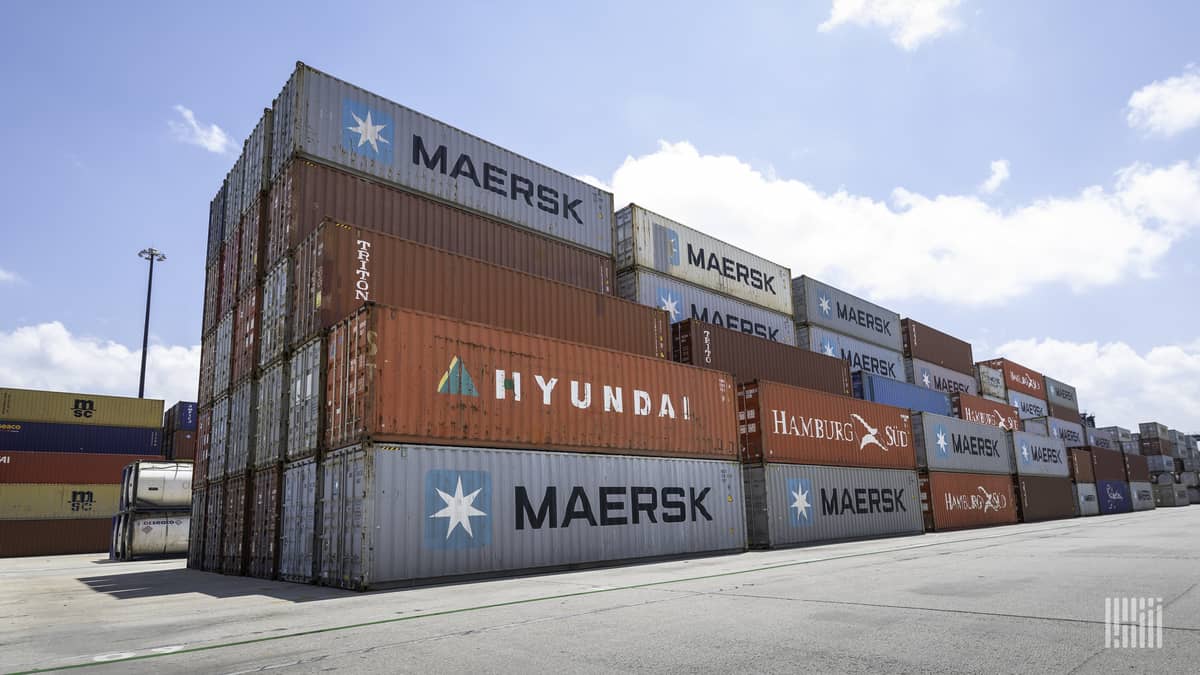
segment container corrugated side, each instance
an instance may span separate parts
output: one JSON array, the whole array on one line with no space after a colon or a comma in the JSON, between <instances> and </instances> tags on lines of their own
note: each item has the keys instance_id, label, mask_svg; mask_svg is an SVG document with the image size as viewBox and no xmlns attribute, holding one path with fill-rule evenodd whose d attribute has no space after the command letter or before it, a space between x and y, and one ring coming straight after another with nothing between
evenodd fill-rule
<instances>
[{"instance_id":1,"label":"container corrugated side","mask_svg":"<svg viewBox=\"0 0 1200 675\"><path fill-rule=\"evenodd\" d=\"M1110 480L1098 480L1096 485L1100 513L1105 514L1123 513L1132 511L1132 499L1129 485L1126 481Z\"/></svg>"},{"instance_id":2,"label":"container corrugated side","mask_svg":"<svg viewBox=\"0 0 1200 675\"><path fill-rule=\"evenodd\" d=\"M322 439L323 399L325 390L326 360L326 339L318 338L298 348L288 362L287 427L285 460L293 461L314 455L319 450Z\"/></svg>"},{"instance_id":3,"label":"container corrugated side","mask_svg":"<svg viewBox=\"0 0 1200 675\"><path fill-rule=\"evenodd\" d=\"M207 251L205 263L206 269L218 262L224 237L224 203L227 185L223 182L221 187L210 202L209 221L207 239Z\"/></svg>"},{"instance_id":4,"label":"container corrugated side","mask_svg":"<svg viewBox=\"0 0 1200 675\"><path fill-rule=\"evenodd\" d=\"M977 474L1011 474L1013 470L1013 454L1010 446L1011 440L1005 432L997 427L974 423L952 417L926 413L915 413L912 417L913 438L917 456L918 467L934 472L963 472Z\"/></svg>"},{"instance_id":5,"label":"container corrugated side","mask_svg":"<svg viewBox=\"0 0 1200 675\"><path fill-rule=\"evenodd\" d=\"M164 402L160 400L19 389L13 388L0 388L0 419L18 421L121 427L144 427L161 429Z\"/></svg>"},{"instance_id":6,"label":"container corrugated side","mask_svg":"<svg viewBox=\"0 0 1200 675\"><path fill-rule=\"evenodd\" d=\"M948 394L961 393L976 395L978 391L978 385L974 376L949 369L915 358L904 358L904 365L905 378L908 382Z\"/></svg>"},{"instance_id":7,"label":"container corrugated side","mask_svg":"<svg viewBox=\"0 0 1200 675\"><path fill-rule=\"evenodd\" d=\"M292 341L301 343L315 337L368 302L407 309L646 356L668 358L669 329L666 313L634 302L529 275L485 262L452 254L428 246L339 223L327 222L304 241L295 254L295 296Z\"/></svg>"},{"instance_id":8,"label":"container corrugated side","mask_svg":"<svg viewBox=\"0 0 1200 675\"><path fill-rule=\"evenodd\" d=\"M1004 378L1005 386L1008 390L1015 390L1026 395L1044 400L1046 395L1044 378L1042 374L1007 359L1001 358L981 362L989 367L1000 370Z\"/></svg>"},{"instance_id":9,"label":"container corrugated side","mask_svg":"<svg viewBox=\"0 0 1200 675\"><path fill-rule=\"evenodd\" d=\"M1070 475L1066 449L1061 440L1051 437L1038 435L1026 432L1011 432L1012 442L1015 458L1016 473L1021 476L1032 475L1066 477Z\"/></svg>"},{"instance_id":10,"label":"container corrugated side","mask_svg":"<svg viewBox=\"0 0 1200 675\"><path fill-rule=\"evenodd\" d=\"M273 113L271 109L265 109L257 124L244 144L243 155L245 164L244 173L243 202L249 203L258 198L269 185L271 174L270 156L272 140Z\"/></svg>"},{"instance_id":11,"label":"container corrugated side","mask_svg":"<svg viewBox=\"0 0 1200 675\"><path fill-rule=\"evenodd\" d=\"M193 490L191 513L191 523L189 531L187 557L187 568L202 571L204 550L208 493L206 481L197 480Z\"/></svg>"},{"instance_id":12,"label":"container corrugated side","mask_svg":"<svg viewBox=\"0 0 1200 675\"><path fill-rule=\"evenodd\" d=\"M1077 423L1052 417L1046 419L1048 427L1049 434L1063 441L1064 445L1069 448L1074 447L1083 447L1088 445L1083 426Z\"/></svg>"},{"instance_id":13,"label":"container corrugated side","mask_svg":"<svg viewBox=\"0 0 1200 675\"><path fill-rule=\"evenodd\" d=\"M1078 515L1083 516L1092 516L1101 514L1097 493L1097 486L1093 483L1076 483L1074 486Z\"/></svg>"},{"instance_id":14,"label":"container corrugated side","mask_svg":"<svg viewBox=\"0 0 1200 675\"><path fill-rule=\"evenodd\" d=\"M197 431L179 430L168 436L164 437L163 457L172 460L195 460L197 448Z\"/></svg>"},{"instance_id":15,"label":"container corrugated side","mask_svg":"<svg viewBox=\"0 0 1200 675\"><path fill-rule=\"evenodd\" d=\"M263 283L260 304L261 308L259 327L259 366L264 367L285 356L291 339L291 305L293 300L292 275L293 271L291 257L283 259L267 273Z\"/></svg>"},{"instance_id":16,"label":"container corrugated side","mask_svg":"<svg viewBox=\"0 0 1200 675\"><path fill-rule=\"evenodd\" d=\"M1069 448L1068 452L1070 475L1073 480L1080 483L1095 483L1096 477L1091 451L1083 448Z\"/></svg>"},{"instance_id":17,"label":"container corrugated side","mask_svg":"<svg viewBox=\"0 0 1200 675\"><path fill-rule=\"evenodd\" d=\"M1166 438L1169 430L1164 424L1155 422L1143 422L1139 424L1139 432L1142 438Z\"/></svg>"},{"instance_id":18,"label":"container corrugated side","mask_svg":"<svg viewBox=\"0 0 1200 675\"><path fill-rule=\"evenodd\" d=\"M1020 418L1016 409L1006 404L992 401L982 397L960 393L951 395L951 406L955 415L967 421L996 427L1005 431L1013 431L1021 428Z\"/></svg>"},{"instance_id":19,"label":"container corrugated side","mask_svg":"<svg viewBox=\"0 0 1200 675\"><path fill-rule=\"evenodd\" d=\"M202 314L202 333L207 334L213 330L220 315L220 309L224 266L222 262L222 252L218 253L213 263L206 268L205 279L205 287Z\"/></svg>"},{"instance_id":20,"label":"container corrugated side","mask_svg":"<svg viewBox=\"0 0 1200 675\"><path fill-rule=\"evenodd\" d=\"M1071 481L1067 478L1058 477L1022 475L1017 478L1018 494L1021 522L1030 522L1075 517L1076 501Z\"/></svg>"},{"instance_id":21,"label":"container corrugated side","mask_svg":"<svg viewBox=\"0 0 1200 675\"><path fill-rule=\"evenodd\" d=\"M220 573L223 553L223 539L225 518L224 513L224 497L225 491L223 482L210 482L207 488L204 540L202 570Z\"/></svg>"},{"instance_id":22,"label":"container corrugated side","mask_svg":"<svg viewBox=\"0 0 1200 675\"><path fill-rule=\"evenodd\" d=\"M214 359L212 396L214 400L228 393L231 381L231 371L234 343L234 326L235 312L232 310L219 321L216 333L215 355Z\"/></svg>"},{"instance_id":23,"label":"container corrugated side","mask_svg":"<svg viewBox=\"0 0 1200 675\"><path fill-rule=\"evenodd\" d=\"M788 316L792 315L791 273L789 269L631 203L616 213L615 266L617 270L644 267Z\"/></svg>"},{"instance_id":24,"label":"container corrugated side","mask_svg":"<svg viewBox=\"0 0 1200 675\"><path fill-rule=\"evenodd\" d=\"M805 323L831 330L886 349L899 355L903 348L901 317L896 313L806 276L802 276L792 280L793 315L797 323Z\"/></svg>"},{"instance_id":25,"label":"container corrugated side","mask_svg":"<svg viewBox=\"0 0 1200 675\"><path fill-rule=\"evenodd\" d=\"M536 276L607 294L614 290L611 251L598 252L589 250L490 218L329 167L298 159L289 164L271 189L271 215L269 222L267 266L274 266L327 219L352 223L365 229L414 241L452 253L485 261Z\"/></svg>"},{"instance_id":26,"label":"container corrugated side","mask_svg":"<svg viewBox=\"0 0 1200 675\"><path fill-rule=\"evenodd\" d=\"M287 160L297 154L321 159L490 216L608 255L613 251L613 199L612 194L299 63L274 105L272 175L277 177Z\"/></svg>"},{"instance_id":27,"label":"container corrugated side","mask_svg":"<svg viewBox=\"0 0 1200 675\"><path fill-rule=\"evenodd\" d=\"M846 361L851 371L861 371L901 381L905 379L902 357L900 353L823 328L811 325L797 325L797 346L827 355L840 358Z\"/></svg>"},{"instance_id":28,"label":"container corrugated side","mask_svg":"<svg viewBox=\"0 0 1200 675\"><path fill-rule=\"evenodd\" d=\"M95 553L103 553L109 548L112 525L110 518L89 518L83 519L25 520L0 520L0 557L16 557Z\"/></svg>"},{"instance_id":29,"label":"container corrugated side","mask_svg":"<svg viewBox=\"0 0 1200 675\"><path fill-rule=\"evenodd\" d=\"M182 430L188 430L192 431L196 430L198 406L195 402L190 402L180 401L171 407L164 415L164 428L168 428L173 431Z\"/></svg>"},{"instance_id":30,"label":"container corrugated side","mask_svg":"<svg viewBox=\"0 0 1200 675\"><path fill-rule=\"evenodd\" d=\"M227 478L223 483L224 495L222 517L222 549L220 570L223 574L244 575L248 564L249 510L252 503L253 487L249 474Z\"/></svg>"},{"instance_id":31,"label":"container corrugated side","mask_svg":"<svg viewBox=\"0 0 1200 675\"><path fill-rule=\"evenodd\" d=\"M743 467L749 544L757 548L780 547L859 538L921 534L923 527L917 476L913 470L871 469L770 463Z\"/></svg>"},{"instance_id":32,"label":"container corrugated side","mask_svg":"<svg viewBox=\"0 0 1200 675\"><path fill-rule=\"evenodd\" d=\"M740 468L737 462L434 446L379 445L341 449L324 460L320 575L323 583L357 590L427 580L582 565L623 560L737 550L745 548L745 515Z\"/></svg>"},{"instance_id":33,"label":"container corrugated side","mask_svg":"<svg viewBox=\"0 0 1200 675\"><path fill-rule=\"evenodd\" d=\"M194 466L194 473L198 484L203 481L207 480L210 449L212 437L212 407L200 408L198 416L196 451Z\"/></svg>"},{"instance_id":34,"label":"container corrugated side","mask_svg":"<svg viewBox=\"0 0 1200 675\"><path fill-rule=\"evenodd\" d=\"M251 474L253 482L252 488L247 549L247 572L249 576L266 579L273 579L277 576L279 557L278 537L280 532L281 482L282 466L278 464L273 466L256 470Z\"/></svg>"},{"instance_id":35,"label":"container corrugated side","mask_svg":"<svg viewBox=\"0 0 1200 675\"><path fill-rule=\"evenodd\" d=\"M1007 399L1010 405L1017 409L1021 419L1043 418L1048 416L1048 407L1045 401L1017 391L1009 391Z\"/></svg>"},{"instance_id":36,"label":"container corrugated side","mask_svg":"<svg viewBox=\"0 0 1200 675\"><path fill-rule=\"evenodd\" d=\"M18 483L120 483L124 466L140 460L157 459L155 455L94 454L69 452L15 452L0 454L0 485Z\"/></svg>"},{"instance_id":37,"label":"container corrugated side","mask_svg":"<svg viewBox=\"0 0 1200 675\"><path fill-rule=\"evenodd\" d=\"M1130 481L1129 487L1131 498L1131 506L1134 511L1150 510L1156 508L1154 497L1153 487L1150 482L1142 481L1136 482Z\"/></svg>"},{"instance_id":38,"label":"container corrugated side","mask_svg":"<svg viewBox=\"0 0 1200 675\"><path fill-rule=\"evenodd\" d=\"M898 380L859 371L852 374L852 379L855 397L887 405L908 409L915 412L921 411L941 415L951 415L951 408L949 398L946 394Z\"/></svg>"},{"instance_id":39,"label":"container corrugated side","mask_svg":"<svg viewBox=\"0 0 1200 675\"><path fill-rule=\"evenodd\" d=\"M254 447L251 456L251 464L255 467L264 467L283 461L287 418L288 392L287 363L281 362L264 370L257 383L257 397Z\"/></svg>"},{"instance_id":40,"label":"container corrugated side","mask_svg":"<svg viewBox=\"0 0 1200 675\"><path fill-rule=\"evenodd\" d=\"M849 368L844 361L786 344L759 339L736 330L689 319L672 325L672 358L678 362L730 373L738 384L756 380L770 378L785 384L819 390L828 393L848 396L852 393Z\"/></svg>"},{"instance_id":41,"label":"container corrugated side","mask_svg":"<svg viewBox=\"0 0 1200 675\"><path fill-rule=\"evenodd\" d=\"M901 322L901 327L904 355L938 368L955 372L973 379L974 371L973 349L969 343L909 318L903 318Z\"/></svg>"},{"instance_id":42,"label":"container corrugated side","mask_svg":"<svg viewBox=\"0 0 1200 675\"><path fill-rule=\"evenodd\" d=\"M748 463L770 462L874 468L916 469L909 411L879 404L766 381L759 381L738 386L738 419L742 460Z\"/></svg>"},{"instance_id":43,"label":"container corrugated side","mask_svg":"<svg viewBox=\"0 0 1200 675\"><path fill-rule=\"evenodd\" d=\"M230 370L230 381L235 385L253 376L255 368L258 364L259 305L261 290L258 286L251 286L240 298L235 312L234 329L232 340L233 355Z\"/></svg>"},{"instance_id":44,"label":"container corrugated side","mask_svg":"<svg viewBox=\"0 0 1200 675\"><path fill-rule=\"evenodd\" d=\"M926 530L943 531L1016 523L1018 519L1017 502L1011 477L1007 475L933 471L920 476L922 501Z\"/></svg>"},{"instance_id":45,"label":"container corrugated side","mask_svg":"<svg viewBox=\"0 0 1200 675\"><path fill-rule=\"evenodd\" d=\"M264 214L269 202L256 194L253 202L246 212L241 223L239 235L241 239L239 246L238 279L239 294L243 294L250 288L257 285L261 280L265 260L264 245L266 240Z\"/></svg>"},{"instance_id":46,"label":"container corrugated side","mask_svg":"<svg viewBox=\"0 0 1200 675\"><path fill-rule=\"evenodd\" d=\"M201 355L199 369L197 396L198 406L203 407L210 406L214 396L217 338L217 331L215 330L203 337L201 343Z\"/></svg>"},{"instance_id":47,"label":"container corrugated side","mask_svg":"<svg viewBox=\"0 0 1200 675\"><path fill-rule=\"evenodd\" d=\"M240 475L254 465L252 453L256 436L257 408L257 392L256 383L252 380L247 380L235 388L229 400L228 439L226 447L225 468L226 476Z\"/></svg>"},{"instance_id":48,"label":"container corrugated side","mask_svg":"<svg viewBox=\"0 0 1200 675\"><path fill-rule=\"evenodd\" d=\"M1005 384L1004 373L999 369L981 363L976 365L976 376L979 387L979 393L981 397L1007 401L1007 388Z\"/></svg>"},{"instance_id":49,"label":"container corrugated side","mask_svg":"<svg viewBox=\"0 0 1200 675\"><path fill-rule=\"evenodd\" d=\"M110 483L6 483L0 490L0 520L31 520L97 518L110 518L119 511L120 484Z\"/></svg>"},{"instance_id":50,"label":"container corrugated side","mask_svg":"<svg viewBox=\"0 0 1200 675\"><path fill-rule=\"evenodd\" d=\"M230 424L230 397L223 397L214 403L212 410L210 436L206 461L207 477L209 481L220 480L225 476L227 451L229 438Z\"/></svg>"},{"instance_id":51,"label":"container corrugated side","mask_svg":"<svg viewBox=\"0 0 1200 675\"><path fill-rule=\"evenodd\" d=\"M1092 427L1085 427L1083 431L1085 435L1085 444L1089 446L1097 447L1109 450L1115 450L1120 451L1121 447L1119 442L1116 438L1116 434L1109 430L1105 429L1099 429Z\"/></svg>"},{"instance_id":52,"label":"container corrugated side","mask_svg":"<svg viewBox=\"0 0 1200 675\"><path fill-rule=\"evenodd\" d=\"M1122 453L1122 457L1124 461L1126 473L1126 480L1131 483L1140 482L1150 482L1150 472L1149 459L1145 456Z\"/></svg>"},{"instance_id":53,"label":"container corrugated side","mask_svg":"<svg viewBox=\"0 0 1200 675\"><path fill-rule=\"evenodd\" d=\"M1124 455L1117 451L1094 448L1090 448L1089 452L1092 460L1094 473L1097 482L1104 481L1128 481Z\"/></svg>"},{"instance_id":54,"label":"container corrugated side","mask_svg":"<svg viewBox=\"0 0 1200 675\"><path fill-rule=\"evenodd\" d=\"M1048 403L1051 416L1070 420L1078 417L1079 408L1077 391L1075 387L1046 376L1044 380L1045 387L1044 396Z\"/></svg>"},{"instance_id":55,"label":"container corrugated side","mask_svg":"<svg viewBox=\"0 0 1200 675\"><path fill-rule=\"evenodd\" d=\"M320 492L321 488L316 460L312 458L284 465L279 541L279 579L305 583L315 580L315 560L314 553L317 542L315 525L317 504L321 502Z\"/></svg>"},{"instance_id":56,"label":"container corrugated side","mask_svg":"<svg viewBox=\"0 0 1200 675\"><path fill-rule=\"evenodd\" d=\"M718 325L769 340L786 344L795 344L795 330L791 317L734 299L689 283L641 268L619 272L616 282L616 294L621 298L666 311L672 323L690 319Z\"/></svg>"},{"instance_id":57,"label":"container corrugated side","mask_svg":"<svg viewBox=\"0 0 1200 675\"><path fill-rule=\"evenodd\" d=\"M1133 440L1133 436L1130 430L1117 426L1100 427L1097 431L1102 431L1109 432L1118 443L1128 442Z\"/></svg>"},{"instance_id":58,"label":"container corrugated side","mask_svg":"<svg viewBox=\"0 0 1200 675\"><path fill-rule=\"evenodd\" d=\"M160 428L87 425L72 423L29 422L0 418L0 452L55 452L78 453L104 453L134 455L160 455L162 444L162 432Z\"/></svg>"},{"instance_id":59,"label":"container corrugated side","mask_svg":"<svg viewBox=\"0 0 1200 675\"><path fill-rule=\"evenodd\" d=\"M329 333L325 404L325 436L330 449L367 439L398 442L468 442L496 447L733 459L738 456L734 385L728 375L695 367L410 311L370 305L338 325Z\"/></svg>"},{"instance_id":60,"label":"container corrugated side","mask_svg":"<svg viewBox=\"0 0 1200 675\"><path fill-rule=\"evenodd\" d=\"M222 260L223 269L221 273L222 280L218 312L218 316L222 317L234 309L240 289L238 282L239 278L241 231L240 225L231 228L227 231L232 234L231 238L223 245Z\"/></svg>"},{"instance_id":61,"label":"container corrugated side","mask_svg":"<svg viewBox=\"0 0 1200 675\"><path fill-rule=\"evenodd\" d=\"M236 235L231 232L232 227L239 222L244 209L245 167L244 151L235 161L226 178L227 191L226 195L224 219L226 223L225 238L227 242L232 238L236 239Z\"/></svg>"}]
</instances>

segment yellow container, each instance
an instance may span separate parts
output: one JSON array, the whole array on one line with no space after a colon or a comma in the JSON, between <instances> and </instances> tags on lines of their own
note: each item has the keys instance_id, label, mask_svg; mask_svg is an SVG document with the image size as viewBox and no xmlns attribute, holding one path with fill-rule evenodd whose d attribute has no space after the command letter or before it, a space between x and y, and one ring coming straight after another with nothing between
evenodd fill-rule
<instances>
[{"instance_id":1,"label":"yellow container","mask_svg":"<svg viewBox=\"0 0 1200 675\"><path fill-rule=\"evenodd\" d=\"M0 519L11 520L71 519L110 518L119 512L120 484L2 484L0 488Z\"/></svg>"},{"instance_id":2,"label":"yellow container","mask_svg":"<svg viewBox=\"0 0 1200 675\"><path fill-rule=\"evenodd\" d=\"M164 402L160 400L4 388L0 388L0 419L8 421L22 421L128 427L140 427L159 428L163 423Z\"/></svg>"}]
</instances>

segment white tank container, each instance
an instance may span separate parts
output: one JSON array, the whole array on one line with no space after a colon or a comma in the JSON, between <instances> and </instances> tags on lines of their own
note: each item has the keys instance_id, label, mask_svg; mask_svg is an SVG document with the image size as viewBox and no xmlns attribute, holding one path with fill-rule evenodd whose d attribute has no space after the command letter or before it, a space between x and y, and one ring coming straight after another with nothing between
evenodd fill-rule
<instances>
[{"instance_id":1,"label":"white tank container","mask_svg":"<svg viewBox=\"0 0 1200 675\"><path fill-rule=\"evenodd\" d=\"M190 508L192 497L193 464L187 463L138 461L127 466L123 474L122 509L152 509L173 508L186 509Z\"/></svg>"}]
</instances>

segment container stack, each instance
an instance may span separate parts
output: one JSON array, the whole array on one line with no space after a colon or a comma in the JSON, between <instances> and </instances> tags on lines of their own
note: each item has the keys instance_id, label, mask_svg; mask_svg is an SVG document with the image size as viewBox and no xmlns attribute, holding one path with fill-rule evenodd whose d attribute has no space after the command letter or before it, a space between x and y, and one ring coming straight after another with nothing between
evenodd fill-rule
<instances>
[{"instance_id":1,"label":"container stack","mask_svg":"<svg viewBox=\"0 0 1200 675\"><path fill-rule=\"evenodd\" d=\"M130 560L138 557L187 554L191 522L193 466L192 462L136 461L123 468L120 490L120 512L113 517L109 557L114 560Z\"/></svg>"},{"instance_id":2,"label":"container stack","mask_svg":"<svg viewBox=\"0 0 1200 675\"><path fill-rule=\"evenodd\" d=\"M792 279L792 298L796 332L796 343L799 347L846 360L852 373L857 371L901 381L905 380L900 319L898 314L805 276Z\"/></svg>"},{"instance_id":3,"label":"container stack","mask_svg":"<svg viewBox=\"0 0 1200 675\"><path fill-rule=\"evenodd\" d=\"M791 345L796 344L792 316L790 270L631 203L615 213L615 267L617 271L617 293L620 297L666 311L672 324L689 319L721 326L771 341Z\"/></svg>"},{"instance_id":4,"label":"container stack","mask_svg":"<svg viewBox=\"0 0 1200 675\"><path fill-rule=\"evenodd\" d=\"M1141 453L1146 457L1154 493L1154 499L1157 507L1188 506L1190 503L1187 487L1180 478L1181 463L1177 462L1180 451L1169 428L1159 422L1144 422L1139 424L1139 445Z\"/></svg>"},{"instance_id":5,"label":"container stack","mask_svg":"<svg viewBox=\"0 0 1200 675\"><path fill-rule=\"evenodd\" d=\"M972 346L968 343L909 318L901 320L905 377L907 382L951 395L958 393L978 394L978 384L976 379Z\"/></svg>"},{"instance_id":6,"label":"container stack","mask_svg":"<svg viewBox=\"0 0 1200 675\"><path fill-rule=\"evenodd\" d=\"M1006 403L1016 408L1022 420L1046 418L1049 414L1043 375L1007 359L995 359L975 364L981 395L991 401ZM1042 424L1034 423L1035 429L1041 430ZM1048 430L1033 432L1048 435Z\"/></svg>"},{"instance_id":7,"label":"container stack","mask_svg":"<svg viewBox=\"0 0 1200 675\"><path fill-rule=\"evenodd\" d=\"M163 401L5 388L0 389L0 557L103 552L109 548L112 518L119 512L121 470L132 461L160 458Z\"/></svg>"},{"instance_id":8,"label":"container stack","mask_svg":"<svg viewBox=\"0 0 1200 675\"><path fill-rule=\"evenodd\" d=\"M1075 515L1077 501L1070 476L1071 471L1066 448L1061 440L1051 436L1022 431L1014 431L1009 433L1014 454L1015 476L1020 517L1022 522L1030 522L1071 517Z\"/></svg>"},{"instance_id":9,"label":"container stack","mask_svg":"<svg viewBox=\"0 0 1200 675\"><path fill-rule=\"evenodd\" d=\"M923 516L926 530L941 531L1016 523L1018 518L1017 503L1012 475L1014 468L1011 436L998 424L979 423L957 418L927 413L916 413L912 421L920 478ZM964 404L960 398L960 410Z\"/></svg>"},{"instance_id":10,"label":"container stack","mask_svg":"<svg viewBox=\"0 0 1200 675\"><path fill-rule=\"evenodd\" d=\"M172 461L194 461L197 447L197 415L198 411L196 402L178 402L166 411L163 422L163 457Z\"/></svg>"},{"instance_id":11,"label":"container stack","mask_svg":"<svg viewBox=\"0 0 1200 675\"><path fill-rule=\"evenodd\" d=\"M738 387L738 417L743 479L745 483L748 542L751 547L768 548L855 538L920 534L923 524L909 411L871 402L759 380Z\"/></svg>"},{"instance_id":12,"label":"container stack","mask_svg":"<svg viewBox=\"0 0 1200 675\"><path fill-rule=\"evenodd\" d=\"M1125 513L1134 510L1133 499L1128 467L1123 453L1115 450L1093 447L1089 448L1092 460L1096 482L1096 490L1101 514Z\"/></svg>"},{"instance_id":13,"label":"container stack","mask_svg":"<svg viewBox=\"0 0 1200 675\"><path fill-rule=\"evenodd\" d=\"M1130 494L1132 509L1135 511L1155 509L1156 503L1148 458L1139 454L1122 452Z\"/></svg>"},{"instance_id":14,"label":"container stack","mask_svg":"<svg viewBox=\"0 0 1200 675\"><path fill-rule=\"evenodd\" d=\"M1095 469L1091 451L1085 448L1068 448L1069 465L1077 509L1077 514L1081 516L1095 516L1101 513L1096 481Z\"/></svg>"}]
</instances>

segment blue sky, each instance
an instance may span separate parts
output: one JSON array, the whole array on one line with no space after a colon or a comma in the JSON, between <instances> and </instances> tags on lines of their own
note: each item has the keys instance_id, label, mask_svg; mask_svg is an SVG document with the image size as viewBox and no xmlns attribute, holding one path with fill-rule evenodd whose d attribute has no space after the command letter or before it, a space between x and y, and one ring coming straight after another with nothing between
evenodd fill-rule
<instances>
[{"instance_id":1,"label":"blue sky","mask_svg":"<svg viewBox=\"0 0 1200 675\"><path fill-rule=\"evenodd\" d=\"M134 254L149 244L166 251L169 260L157 270L153 335L163 347L199 344L207 204L235 158L182 142L172 130L182 105L241 144L298 59L567 172L593 176L652 209L736 240L741 224L714 222L685 189L704 162L685 160L661 170L648 161L617 173L627 157L654 158L661 142L689 144L700 157L731 157L772 180L802 185L815 194L813 228L840 229L837 193L897 211L895 188L926 198L972 200L962 220L986 209L995 231L960 230L947 200L913 236L978 245L1013 236L1032 262L1062 270L978 304L936 292L913 271L890 271L886 255L862 252L904 235L870 228L911 228L915 219L878 220L853 241L794 253L773 243L814 237L802 217L736 243L873 298L898 311L974 341L983 355L1011 341L1036 340L1021 356L1070 370L1085 404L1092 383L1099 406L1166 373L1200 368L1196 203L1155 183L1140 193L1136 214L1175 209L1166 247L1101 263L1120 270L1101 282L1081 271L1098 264L1060 241L1065 235L1094 246L1113 232L1076 219L1047 246L1035 226L1013 215L1049 200L1076 203L1086 187L1097 186L1118 201L1117 171L1139 165L1147 174L1186 162L1185 185L1200 154L1200 127L1159 134L1128 122L1130 96L1145 86L1185 74L1200 55L1195 38L1200 9L1195 3L967 2L935 10L954 26L899 45L903 21L875 23L861 16L818 30L832 15L831 2L756 4L749 9L718 3L359 3L332 10L323 3L128 3L116 8L76 3L27 3L9 8L0 47L7 97L0 139L9 157L0 167L7 205L0 261L0 285L0 336L58 320L75 340L91 338L139 348L146 267ZM1101 379L1079 345L1124 344L1138 358ZM945 288L1007 283L1000 271L985 278L966 256L961 265L938 268ZM979 190L995 160L1006 160L1011 176L989 195ZM1071 345L1058 357L1036 356L1046 338ZM30 378L18 363L0 368L7 378ZM1112 237L1113 247L1128 248L1139 234ZM729 189L729 209L752 196ZM787 200L750 208L788 211ZM1155 347L1176 347L1180 353L1153 357ZM1170 424L1200 426L1198 413Z\"/></svg>"}]
</instances>

